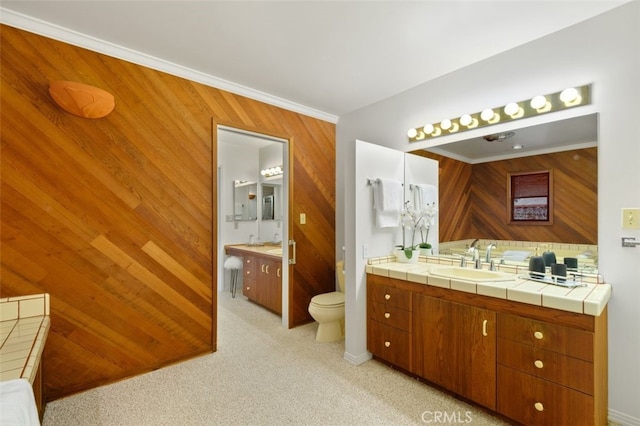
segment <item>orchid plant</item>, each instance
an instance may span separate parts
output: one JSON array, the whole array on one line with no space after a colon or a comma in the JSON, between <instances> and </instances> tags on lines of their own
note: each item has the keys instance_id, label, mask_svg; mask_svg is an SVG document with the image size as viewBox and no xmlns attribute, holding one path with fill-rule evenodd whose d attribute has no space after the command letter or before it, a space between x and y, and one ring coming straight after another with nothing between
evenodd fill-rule
<instances>
[{"instance_id":1,"label":"orchid plant","mask_svg":"<svg viewBox=\"0 0 640 426\"><path fill-rule=\"evenodd\" d=\"M437 210L435 202L428 204L425 208L417 209L410 205L410 201L406 201L404 209L402 213L402 234L403 242L400 248L404 251L407 258L411 259L413 250L419 248L432 248L428 241L429 231L437 214ZM410 245L406 245L406 230L411 231ZM416 234L419 230L421 242L417 244L415 242Z\"/></svg>"}]
</instances>

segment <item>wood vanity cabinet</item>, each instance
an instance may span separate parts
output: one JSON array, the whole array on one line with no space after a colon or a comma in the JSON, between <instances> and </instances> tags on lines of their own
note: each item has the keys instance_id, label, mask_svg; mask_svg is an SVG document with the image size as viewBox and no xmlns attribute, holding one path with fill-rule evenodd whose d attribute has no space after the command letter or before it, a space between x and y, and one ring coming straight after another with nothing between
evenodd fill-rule
<instances>
[{"instance_id":1,"label":"wood vanity cabinet","mask_svg":"<svg viewBox=\"0 0 640 426\"><path fill-rule=\"evenodd\" d=\"M410 346L411 340L411 292L390 286L368 282L368 296L367 311L368 323L367 344L369 351L379 358L408 371L412 370L411 350Z\"/></svg>"},{"instance_id":2,"label":"wood vanity cabinet","mask_svg":"<svg viewBox=\"0 0 640 426\"><path fill-rule=\"evenodd\" d=\"M258 298L257 303L278 314L281 315L282 311L282 283L281 262L265 257L257 257L259 268L257 275Z\"/></svg>"},{"instance_id":3,"label":"wood vanity cabinet","mask_svg":"<svg viewBox=\"0 0 640 426\"><path fill-rule=\"evenodd\" d=\"M251 301L264 307L279 315L282 315L282 264L281 258L233 247L227 247L225 251L229 254L243 258L243 283L242 294Z\"/></svg>"},{"instance_id":4,"label":"wood vanity cabinet","mask_svg":"<svg viewBox=\"0 0 640 426\"><path fill-rule=\"evenodd\" d=\"M414 371L417 375L426 379L490 409L496 409L496 342L495 323L496 313L492 311L449 301L439 298L413 294L413 321L414 325L413 346Z\"/></svg>"},{"instance_id":5,"label":"wood vanity cabinet","mask_svg":"<svg viewBox=\"0 0 640 426\"><path fill-rule=\"evenodd\" d=\"M606 327L606 309L600 316L595 318L594 330L580 329L508 314L498 314L498 412L527 425L607 424L606 343L606 336L600 328Z\"/></svg>"},{"instance_id":6,"label":"wood vanity cabinet","mask_svg":"<svg viewBox=\"0 0 640 426\"><path fill-rule=\"evenodd\" d=\"M608 408L607 369L607 308L597 317L532 305L368 274L367 279L367 348L375 357L523 424L530 425L606 425Z\"/></svg>"}]
</instances>

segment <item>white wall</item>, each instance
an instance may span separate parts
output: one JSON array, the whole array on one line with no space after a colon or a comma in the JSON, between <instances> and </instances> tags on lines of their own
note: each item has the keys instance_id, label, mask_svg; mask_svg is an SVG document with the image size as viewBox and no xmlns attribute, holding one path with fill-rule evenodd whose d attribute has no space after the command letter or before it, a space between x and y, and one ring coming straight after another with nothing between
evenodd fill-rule
<instances>
[{"instance_id":1,"label":"white wall","mask_svg":"<svg viewBox=\"0 0 640 426\"><path fill-rule=\"evenodd\" d=\"M362 262L357 263L359 238L356 226L363 207L356 203L356 138L399 150L410 151L426 146L429 142L408 144L406 130L428 122L433 122L531 97L538 94L555 92L570 86L592 84L592 105L495 126L495 132L594 112L599 112L599 160L598 223L599 266L605 278L613 287L613 294L609 304L609 413L611 418L626 424L640 424L640 408L637 385L640 381L640 308L640 248L621 248L621 236L632 236L640 240L640 231L622 231L621 226L621 208L626 207L640 207L640 113L638 106L640 98L640 3L632 2L577 25L449 74L383 101L340 118L337 127L337 251L346 246L346 271L347 285L355 286L356 268L362 268ZM347 328L345 359L353 360L367 359L366 349L352 342L366 335L366 321L358 321ZM438 144L483 134L483 130L439 138ZM367 304L363 298L358 298L351 307L347 303L347 309L361 313ZM380 250L370 247L373 254Z\"/></svg>"},{"instance_id":2,"label":"white wall","mask_svg":"<svg viewBox=\"0 0 640 426\"><path fill-rule=\"evenodd\" d=\"M248 243L250 234L258 236L258 220L251 221L229 222L225 221L225 216L233 214L233 181L237 179L257 182L259 178L259 150L255 148L219 141L218 146L219 185L218 192L218 213L222 218L218 235L218 248L228 244ZM224 250L218 250L218 291L222 291L224 287L229 288L228 278L224 279L222 266L225 258Z\"/></svg>"}]
</instances>

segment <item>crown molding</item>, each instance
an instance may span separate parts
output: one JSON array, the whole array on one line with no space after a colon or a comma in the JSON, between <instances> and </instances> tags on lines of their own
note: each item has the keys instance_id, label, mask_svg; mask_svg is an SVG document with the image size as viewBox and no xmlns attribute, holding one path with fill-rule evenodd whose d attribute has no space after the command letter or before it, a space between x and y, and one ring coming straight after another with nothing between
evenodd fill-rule
<instances>
[{"instance_id":1,"label":"crown molding","mask_svg":"<svg viewBox=\"0 0 640 426\"><path fill-rule=\"evenodd\" d=\"M0 8L0 22L3 24L103 54L180 77L212 87L223 90L295 112L333 123L337 123L338 117L334 115L302 105L241 85L149 55L84 34L1 7Z\"/></svg>"}]
</instances>

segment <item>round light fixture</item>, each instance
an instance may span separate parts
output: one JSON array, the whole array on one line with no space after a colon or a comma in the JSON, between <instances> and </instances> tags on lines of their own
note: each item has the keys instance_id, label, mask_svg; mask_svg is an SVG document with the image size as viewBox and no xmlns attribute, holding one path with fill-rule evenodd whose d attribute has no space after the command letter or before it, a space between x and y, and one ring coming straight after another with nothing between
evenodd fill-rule
<instances>
[{"instance_id":1,"label":"round light fixture","mask_svg":"<svg viewBox=\"0 0 640 426\"><path fill-rule=\"evenodd\" d=\"M451 128L452 124L451 120L449 119L445 119L441 121L440 126L443 130L448 130Z\"/></svg>"},{"instance_id":2,"label":"round light fixture","mask_svg":"<svg viewBox=\"0 0 640 426\"><path fill-rule=\"evenodd\" d=\"M494 112L492 109L486 109L481 112L481 119L485 121L489 121L493 118L494 118L495 113Z\"/></svg>"},{"instance_id":3,"label":"round light fixture","mask_svg":"<svg viewBox=\"0 0 640 426\"><path fill-rule=\"evenodd\" d=\"M467 126L472 123L472 119L471 115L467 114L465 114L461 116L459 120L460 124L464 126Z\"/></svg>"},{"instance_id":4,"label":"round light fixture","mask_svg":"<svg viewBox=\"0 0 640 426\"><path fill-rule=\"evenodd\" d=\"M564 103L566 104L575 101L578 97L578 90L573 87L563 90L560 94L560 100Z\"/></svg>"},{"instance_id":5,"label":"round light fixture","mask_svg":"<svg viewBox=\"0 0 640 426\"><path fill-rule=\"evenodd\" d=\"M433 125L431 124L426 124L423 128L424 133L428 135L432 134L433 133L435 129Z\"/></svg>"},{"instance_id":6,"label":"round light fixture","mask_svg":"<svg viewBox=\"0 0 640 426\"><path fill-rule=\"evenodd\" d=\"M408 130L407 135L410 138L415 138L417 135L417 129L413 128Z\"/></svg>"},{"instance_id":7,"label":"round light fixture","mask_svg":"<svg viewBox=\"0 0 640 426\"><path fill-rule=\"evenodd\" d=\"M543 108L546 104L547 101L545 97L541 95L539 95L532 98L530 103L531 107L537 110L538 109Z\"/></svg>"},{"instance_id":8,"label":"round light fixture","mask_svg":"<svg viewBox=\"0 0 640 426\"><path fill-rule=\"evenodd\" d=\"M504 108L504 111L507 115L512 116L518 113L518 112L520 108L517 103L513 102L510 102L512 103L508 103Z\"/></svg>"}]
</instances>

